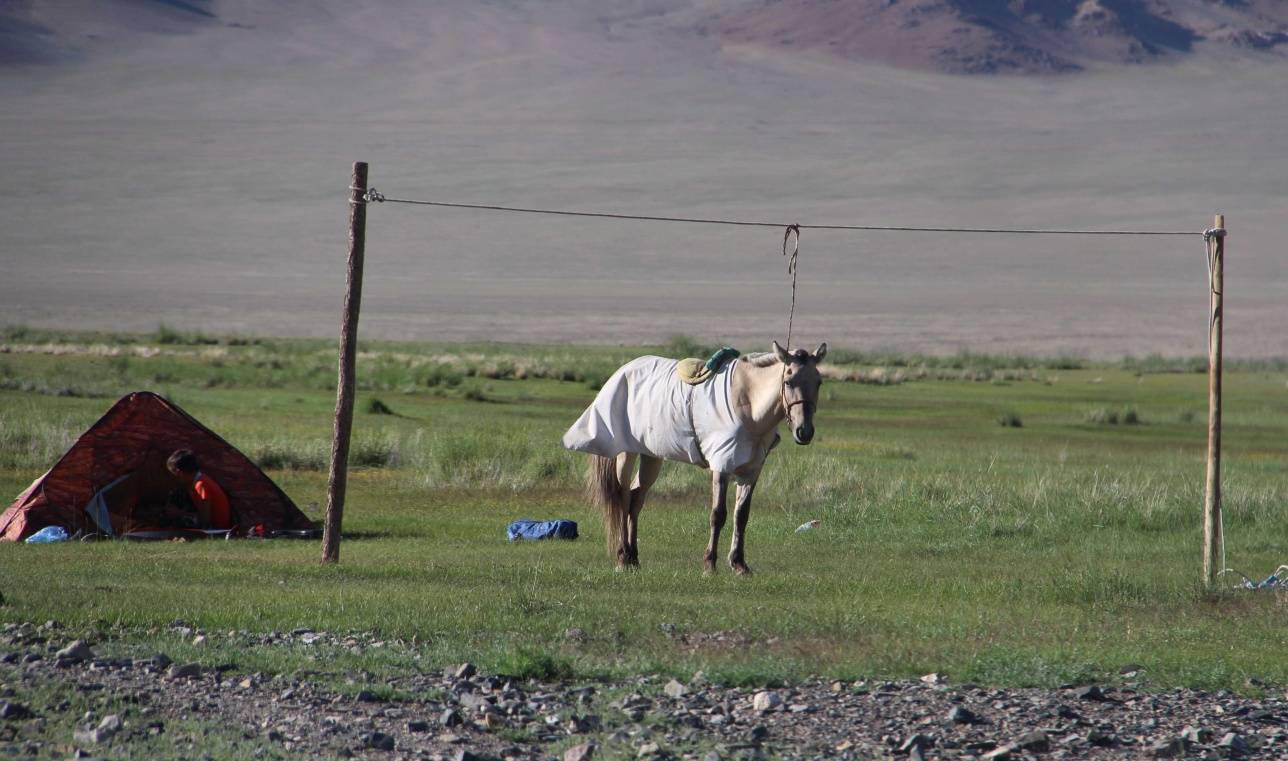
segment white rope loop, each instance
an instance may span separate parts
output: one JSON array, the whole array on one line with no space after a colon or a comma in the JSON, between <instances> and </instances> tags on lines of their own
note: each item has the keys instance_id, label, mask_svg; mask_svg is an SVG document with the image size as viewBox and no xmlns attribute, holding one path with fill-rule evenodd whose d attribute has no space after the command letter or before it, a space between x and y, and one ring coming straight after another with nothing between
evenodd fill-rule
<instances>
[{"instance_id":1,"label":"white rope loop","mask_svg":"<svg viewBox=\"0 0 1288 761\"><path fill-rule=\"evenodd\" d=\"M348 188L351 194L356 191L364 191L362 195L356 199L350 198L350 203L356 205L360 204L364 205L374 203L386 202L386 197L373 187L365 189L352 185Z\"/></svg>"}]
</instances>

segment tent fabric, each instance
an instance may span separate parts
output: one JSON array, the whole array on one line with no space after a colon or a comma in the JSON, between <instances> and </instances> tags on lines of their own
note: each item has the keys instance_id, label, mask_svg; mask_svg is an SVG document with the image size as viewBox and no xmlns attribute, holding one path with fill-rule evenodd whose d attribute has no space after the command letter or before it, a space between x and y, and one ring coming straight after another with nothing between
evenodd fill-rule
<instances>
[{"instance_id":1,"label":"tent fabric","mask_svg":"<svg viewBox=\"0 0 1288 761\"><path fill-rule=\"evenodd\" d=\"M171 492L183 485L164 467L170 452L184 448L192 450L202 466L227 492L239 533L261 524L267 531L309 529L313 525L284 492L242 453L164 397L148 392L135 392L120 399L106 414L90 427L49 471L33 482L0 517L0 540L19 541L45 527L57 524L71 531L99 532L86 507L105 505L116 534L157 525L149 510L164 503Z\"/></svg>"},{"instance_id":2,"label":"tent fabric","mask_svg":"<svg viewBox=\"0 0 1288 761\"><path fill-rule=\"evenodd\" d=\"M678 360L646 356L633 360L617 370L603 386L590 406L564 435L562 445L568 449L612 458L624 452L648 455L668 460L695 464L719 473L731 473L752 460L757 452L757 441L735 413L730 394L734 363L726 363L714 371L710 379L698 385L687 385L677 373Z\"/></svg>"},{"instance_id":3,"label":"tent fabric","mask_svg":"<svg viewBox=\"0 0 1288 761\"><path fill-rule=\"evenodd\" d=\"M111 515L112 511L108 504L108 497L121 494L125 491L116 491L116 487L130 479L129 474L116 479L97 492L86 507L85 511L93 521L99 531L109 536L113 535Z\"/></svg>"},{"instance_id":4,"label":"tent fabric","mask_svg":"<svg viewBox=\"0 0 1288 761\"><path fill-rule=\"evenodd\" d=\"M513 522L507 527L507 536L509 541L513 542L520 539L538 540L547 539L578 539L578 530L576 522L564 519L544 521L539 521L528 519L521 519Z\"/></svg>"}]
</instances>

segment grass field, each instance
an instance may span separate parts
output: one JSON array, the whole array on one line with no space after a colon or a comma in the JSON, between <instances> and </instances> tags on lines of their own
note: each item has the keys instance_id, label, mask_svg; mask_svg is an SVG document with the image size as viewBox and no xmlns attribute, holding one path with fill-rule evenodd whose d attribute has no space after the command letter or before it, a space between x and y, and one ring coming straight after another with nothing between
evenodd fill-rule
<instances>
[{"instance_id":1,"label":"grass field","mask_svg":"<svg viewBox=\"0 0 1288 761\"><path fill-rule=\"evenodd\" d=\"M579 498L584 457L561 450L558 439L618 362L643 352L696 353L707 348L679 340L671 347L592 349L510 346L371 345L364 355L341 565L324 568L316 542L0 545L0 622L57 620L98 637L106 651L167 653L250 670L390 673L468 660L503 673L581 676L704 672L731 684L788 681L809 675L903 677L938 671L958 681L1027 686L1114 679L1125 664L1140 666L1147 685L1250 689L1288 682L1288 598L1272 592L1204 594L1199 581L1207 381L1192 361L1142 360L1099 366L1066 359L876 357L837 351L839 377L824 386L813 446L780 445L767 465L749 522L748 557L755 576L701 575L709 480L690 466L668 465L641 520L641 572L614 573L597 518ZM11 498L42 472L119 394L139 389L159 390L258 461L311 517L321 518L334 396L334 351L325 342L217 339L161 329L149 336L54 334L9 327L0 359L0 491ZM1288 368L1267 362L1236 366L1226 379L1225 524L1230 565L1262 577L1288 558ZM296 628L377 631L389 647L331 651L256 644L255 633ZM570 543L506 544L504 526L519 517L577 519L583 539ZM215 635L198 648L170 628L176 618ZM795 534L798 524L818 518L817 530Z\"/></svg>"}]
</instances>

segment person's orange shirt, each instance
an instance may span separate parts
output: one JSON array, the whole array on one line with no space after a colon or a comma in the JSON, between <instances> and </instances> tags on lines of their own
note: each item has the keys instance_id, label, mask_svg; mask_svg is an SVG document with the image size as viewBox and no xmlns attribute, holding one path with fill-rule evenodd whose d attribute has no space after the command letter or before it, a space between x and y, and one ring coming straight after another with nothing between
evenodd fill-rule
<instances>
[{"instance_id":1,"label":"person's orange shirt","mask_svg":"<svg viewBox=\"0 0 1288 761\"><path fill-rule=\"evenodd\" d=\"M209 512L210 528L223 529L231 529L233 525L231 511L227 495L213 479L203 473L198 473L192 484L192 496L198 507L199 512ZM200 510L204 506L206 510Z\"/></svg>"}]
</instances>

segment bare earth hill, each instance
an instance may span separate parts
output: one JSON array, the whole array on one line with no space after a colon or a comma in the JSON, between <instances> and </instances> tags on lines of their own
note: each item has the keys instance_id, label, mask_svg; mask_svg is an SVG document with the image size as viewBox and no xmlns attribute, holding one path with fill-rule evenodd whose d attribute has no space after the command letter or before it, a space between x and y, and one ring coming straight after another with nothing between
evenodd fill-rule
<instances>
[{"instance_id":1,"label":"bare earth hill","mask_svg":"<svg viewBox=\"0 0 1288 761\"><path fill-rule=\"evenodd\" d=\"M204 25L220 23L208 0L10 0L0 0L0 64L76 62L93 53L115 47L123 38L139 34L182 34L198 30Z\"/></svg>"},{"instance_id":2,"label":"bare earth hill","mask_svg":"<svg viewBox=\"0 0 1288 761\"><path fill-rule=\"evenodd\" d=\"M1288 4L1271 0L771 0L737 8L720 16L710 25L713 32L728 40L819 52L843 58L956 73L1039 72L1071 72L1093 62L1136 63L1191 53L1200 42L1265 50L1288 49Z\"/></svg>"},{"instance_id":3,"label":"bare earth hill","mask_svg":"<svg viewBox=\"0 0 1288 761\"><path fill-rule=\"evenodd\" d=\"M1218 211L1228 214L1227 345L1233 355L1288 355L1288 276L1283 245L1288 208L1288 63L1283 55L1284 3L1265 0L1044 1L692 0L381 0L0 0L0 323L144 331L167 325L218 332L335 335L343 286L347 176L352 160L370 161L372 184L393 196L602 211L812 223L1179 229L1196 233L1185 239L1081 239L807 231L802 242L796 330L800 342L923 350L1203 354L1207 320L1201 231ZM396 338L644 342L683 332L755 349L784 334L789 298L778 230L610 222L386 205L370 209L363 335ZM1064 71L1060 76L959 76L942 71Z\"/></svg>"},{"instance_id":4,"label":"bare earth hill","mask_svg":"<svg viewBox=\"0 0 1288 761\"><path fill-rule=\"evenodd\" d=\"M657 17L674 17L676 28L695 22L697 31L721 41L767 45L904 67L933 69L951 73L1048 72L1076 71L1091 62L1136 63L1192 52L1199 42L1270 51L1288 49L1288 4L1275 0L722 0L689 8L678 2L618 3L630 18L632 10ZM112 45L112 38L126 32L188 34L219 23L242 28L263 11L210 0L5 0L0 3L0 62L51 62L80 56Z\"/></svg>"}]
</instances>

